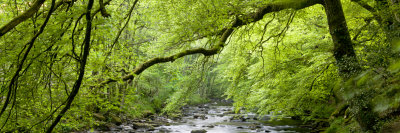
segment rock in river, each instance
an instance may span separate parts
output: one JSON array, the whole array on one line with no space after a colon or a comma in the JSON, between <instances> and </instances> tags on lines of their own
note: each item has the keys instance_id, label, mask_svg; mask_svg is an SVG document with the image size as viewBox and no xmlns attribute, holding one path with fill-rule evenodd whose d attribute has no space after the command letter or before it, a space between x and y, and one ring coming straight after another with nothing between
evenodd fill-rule
<instances>
[{"instance_id":1,"label":"rock in river","mask_svg":"<svg viewBox=\"0 0 400 133\"><path fill-rule=\"evenodd\" d=\"M192 130L191 133L206 133L207 131L203 129L199 130Z\"/></svg>"}]
</instances>

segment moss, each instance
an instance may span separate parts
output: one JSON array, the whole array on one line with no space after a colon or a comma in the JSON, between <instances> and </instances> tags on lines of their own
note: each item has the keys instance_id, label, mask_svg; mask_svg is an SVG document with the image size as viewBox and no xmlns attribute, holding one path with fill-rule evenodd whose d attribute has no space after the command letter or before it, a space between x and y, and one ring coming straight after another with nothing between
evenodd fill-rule
<instances>
[{"instance_id":1,"label":"moss","mask_svg":"<svg viewBox=\"0 0 400 133\"><path fill-rule=\"evenodd\" d=\"M347 104L343 104L339 106L331 115L332 118L335 118L341 116L346 116L347 114L346 113L347 111L346 110L348 109L349 105Z\"/></svg>"},{"instance_id":2,"label":"moss","mask_svg":"<svg viewBox=\"0 0 400 133\"><path fill-rule=\"evenodd\" d=\"M336 118L331 122L330 127L325 130L325 133L357 133L362 132L360 127L358 123L354 120L350 118L348 119L340 118Z\"/></svg>"},{"instance_id":3,"label":"moss","mask_svg":"<svg viewBox=\"0 0 400 133\"><path fill-rule=\"evenodd\" d=\"M400 118L398 115L398 117L391 119L393 120L384 121L380 121L379 124L381 128L380 127L380 132L385 133L400 133Z\"/></svg>"}]
</instances>

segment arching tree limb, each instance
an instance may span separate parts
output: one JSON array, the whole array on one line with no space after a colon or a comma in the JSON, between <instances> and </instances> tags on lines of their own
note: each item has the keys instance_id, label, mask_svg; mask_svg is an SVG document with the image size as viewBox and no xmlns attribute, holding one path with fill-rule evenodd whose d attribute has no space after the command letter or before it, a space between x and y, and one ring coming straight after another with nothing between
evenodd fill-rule
<instances>
[{"instance_id":1,"label":"arching tree limb","mask_svg":"<svg viewBox=\"0 0 400 133\"><path fill-rule=\"evenodd\" d=\"M0 28L0 37L2 36L18 25L34 15L40 8L41 6L45 1L46 0L37 0L29 9L15 18L13 19L5 25Z\"/></svg>"},{"instance_id":2,"label":"arching tree limb","mask_svg":"<svg viewBox=\"0 0 400 133\"><path fill-rule=\"evenodd\" d=\"M154 65L159 63L172 62L179 58L189 55L196 54L202 54L205 56L209 56L217 54L224 46L227 39L232 33L234 29L263 19L264 15L269 13L276 12L287 9L293 9L297 10L312 6L318 4L323 4L323 1L319 0L284 0L286 1L275 2L268 4L263 7L258 9L256 12L241 16L236 17L235 21L227 28L222 29L222 32L216 32L216 34L223 33L219 40L219 42L210 49L199 48L188 50L166 57L157 57L149 60L135 68L132 73L124 76L118 79L108 79L100 83L97 87L103 87L109 83L116 82L120 80L125 81L133 79L137 75L144 71L146 69Z\"/></svg>"},{"instance_id":3,"label":"arching tree limb","mask_svg":"<svg viewBox=\"0 0 400 133\"><path fill-rule=\"evenodd\" d=\"M121 79L124 81L131 80L137 75L141 73L146 69L154 65L159 63L172 62L179 58L189 55L196 54L202 54L205 56L210 56L218 53L224 46L226 41L233 31L233 27L225 30L224 34L221 36L220 40L217 45L210 49L199 48L187 50L167 57L157 57L149 60L135 68L133 72L130 74L126 75L120 79L109 79L100 83L99 87L103 87L105 85L109 83L116 82Z\"/></svg>"}]
</instances>

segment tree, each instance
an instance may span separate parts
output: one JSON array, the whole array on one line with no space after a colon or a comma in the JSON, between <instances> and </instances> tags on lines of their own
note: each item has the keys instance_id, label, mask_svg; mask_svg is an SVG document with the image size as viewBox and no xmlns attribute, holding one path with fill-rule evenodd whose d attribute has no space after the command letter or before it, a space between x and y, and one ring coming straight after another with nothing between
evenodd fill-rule
<instances>
[{"instance_id":1,"label":"tree","mask_svg":"<svg viewBox=\"0 0 400 133\"><path fill-rule=\"evenodd\" d=\"M46 126L45 121L52 123L46 131L51 133L72 106L82 106L98 110L91 98L101 101L105 97L101 95L111 96L116 83L138 81L137 77L156 64L179 62L182 57L199 54L211 59L214 55L228 53L223 59L234 61L228 55L235 56L230 47L242 47L238 55L241 62L230 67L222 60L218 71L231 68L237 70L231 75L235 86L246 89L255 84L263 89L254 91L261 100L271 105L282 106L270 101L267 97L278 97L286 94L291 86L285 86L285 82L306 88L301 95L296 95L290 103L292 107L311 101L318 103L324 103L337 92L332 92L333 85L328 80L340 81L335 75L336 66L342 81L352 80L363 72L363 62L356 54L358 38L369 39L362 28L355 34L348 28L341 0L293 0L259 1L224 0L220 1L205 0L193 1L166 0L156 1L105 1L99 0L97 4L94 0L86 2L64 0L47 2L43 0L39 0L31 4L18 0L27 10L21 13L20 8L6 10L7 14L0 16L4 21L0 30L2 58L3 65L0 69L2 85L2 108L0 114L4 126L19 130L16 125L21 123L26 127L32 128L38 125ZM295 40L291 43L295 48L282 53L287 57L276 57L281 48L286 48L283 42L286 34L290 34L290 26L296 18L296 13L303 9L309 11L317 5L322 5L324 10L326 19L333 45L328 44L327 40L318 42L319 38L325 39L324 31L326 27L322 19L312 26L321 29L313 31L312 45L322 43L330 46L316 45L305 50L297 47L301 41ZM390 2L375 0L379 4L374 8L364 1L352 0L372 15L365 27L374 19L380 24L377 29L387 26L384 31L387 39L399 37L395 29L398 29L398 10L394 8L389 15L380 13L389 7L396 7L398 2L394 0ZM244 89L238 92L228 89L227 95L233 97L237 96L236 106L244 106L247 97L257 102L257 98L248 96L252 92ZM362 114L356 118L364 130L372 130L375 119L364 119ZM332 66L329 54L310 54L319 49L327 50L333 46L332 52L336 65ZM21 115L32 120L39 118L34 125L21 121ZM293 108L286 108L288 112L307 112L313 108L305 107L300 111ZM295 79L283 78L289 76L300 77L307 76L300 83L293 83ZM74 100L80 97L91 103L87 104ZM275 91L267 87L267 83L274 84ZM173 75L157 72L163 78ZM370 109L364 110L359 114L374 112ZM256 32L254 36L244 34L251 31ZM32 102L38 106L27 106L27 102ZM221 77L221 82L232 82ZM375 32L380 35L371 37L381 38L381 32ZM295 70L305 71L304 76ZM312 68L322 69L313 73ZM21 32L21 27L30 27ZM274 83L273 79L280 79L278 83ZM29 116L37 109L41 111ZM281 25L283 22L287 23L282 29ZM275 54L269 53L273 47ZM314 98L310 93L317 93ZM255 77L249 73L257 73ZM275 28L268 27L275 24ZM266 113L268 109L260 111ZM35 96L40 96L40 101ZM36 83L33 79L39 79ZM55 96L61 98L56 100ZM13 121L8 120L15 117Z\"/></svg>"}]
</instances>

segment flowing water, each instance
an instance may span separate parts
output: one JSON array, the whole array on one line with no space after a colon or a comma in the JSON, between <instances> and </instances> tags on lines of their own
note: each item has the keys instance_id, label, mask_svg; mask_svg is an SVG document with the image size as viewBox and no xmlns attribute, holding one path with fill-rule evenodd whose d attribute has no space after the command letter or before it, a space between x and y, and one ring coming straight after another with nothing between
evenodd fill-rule
<instances>
[{"instance_id":1,"label":"flowing water","mask_svg":"<svg viewBox=\"0 0 400 133\"><path fill-rule=\"evenodd\" d=\"M164 124L158 125L157 127L151 128L146 127L142 128L136 128L131 124L120 125L120 128L115 128L115 130L107 131L107 133L135 133L139 132L154 133L199 133L204 133L205 131L208 133L262 133L268 132L273 133L300 133L311 132L310 129L302 126L302 122L300 121L293 120L289 118L283 118L279 120L271 120L269 115L259 117L253 113L233 114L233 106L221 106L214 104L207 104L199 106L191 106L183 108L183 116L176 120L172 120L168 119L169 122Z\"/></svg>"},{"instance_id":2,"label":"flowing water","mask_svg":"<svg viewBox=\"0 0 400 133\"><path fill-rule=\"evenodd\" d=\"M233 112L233 107L229 106L225 106L205 105L206 106L194 107L188 107L183 110L185 115L182 119L171 124L172 125L158 127L155 132L162 132L185 133L189 133L195 130L205 130L209 133L238 133L269 132L273 133L288 132L310 132L311 130L307 128L301 127L302 122L293 120L289 118L284 118L280 120L273 120L271 121L269 116L264 116L260 118L254 114L250 113L242 114L229 114L229 112Z\"/></svg>"}]
</instances>

